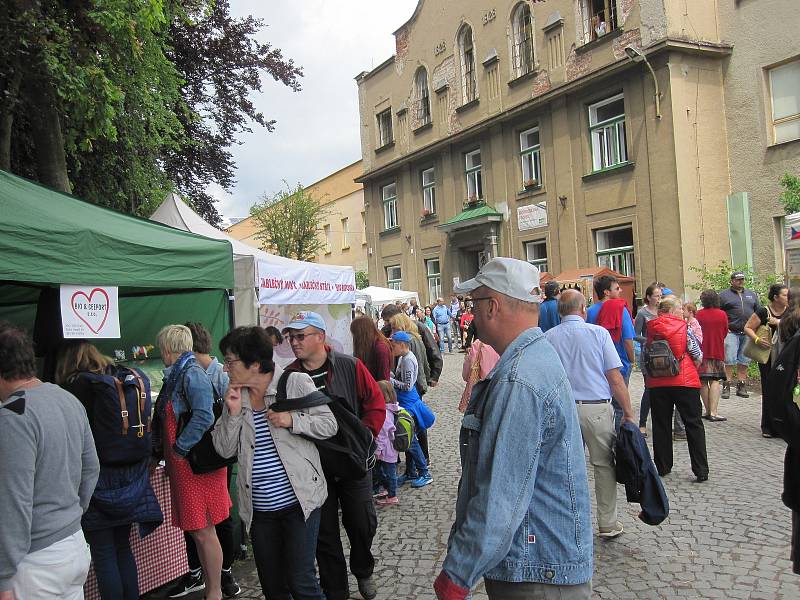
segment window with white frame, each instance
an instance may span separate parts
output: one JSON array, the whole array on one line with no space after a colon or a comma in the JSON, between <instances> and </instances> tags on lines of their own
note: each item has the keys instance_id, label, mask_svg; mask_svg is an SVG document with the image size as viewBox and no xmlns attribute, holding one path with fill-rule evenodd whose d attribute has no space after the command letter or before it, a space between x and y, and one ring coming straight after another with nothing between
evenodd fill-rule
<instances>
[{"instance_id":1,"label":"window with white frame","mask_svg":"<svg viewBox=\"0 0 800 600\"><path fill-rule=\"evenodd\" d=\"M625 123L624 97L621 93L589 106L589 124L592 154L593 170L597 171L627 162L628 158L627 151Z\"/></svg>"},{"instance_id":2,"label":"window with white frame","mask_svg":"<svg viewBox=\"0 0 800 600\"><path fill-rule=\"evenodd\" d=\"M540 152L540 135L538 126L524 131L520 135L520 151L522 170L522 182L524 187L531 187L539 185L541 181Z\"/></svg>"},{"instance_id":3,"label":"window with white frame","mask_svg":"<svg viewBox=\"0 0 800 600\"><path fill-rule=\"evenodd\" d=\"M531 263L538 268L540 272L548 272L547 253L547 245L545 240L536 240L538 241L525 242L524 245L527 262Z\"/></svg>"},{"instance_id":4,"label":"window with white frame","mask_svg":"<svg viewBox=\"0 0 800 600\"><path fill-rule=\"evenodd\" d=\"M530 7L527 2L523 2L518 5L513 14L512 20L513 42L513 64L515 77L520 77L534 70L534 50L533 21Z\"/></svg>"},{"instance_id":5,"label":"window with white frame","mask_svg":"<svg viewBox=\"0 0 800 600\"><path fill-rule=\"evenodd\" d=\"M584 44L600 38L609 33L617 28L616 0L581 0L583 20Z\"/></svg>"},{"instance_id":6,"label":"window with white frame","mask_svg":"<svg viewBox=\"0 0 800 600\"><path fill-rule=\"evenodd\" d=\"M350 247L349 238L349 218L341 218L342 234L342 249L346 249Z\"/></svg>"},{"instance_id":7,"label":"window with white frame","mask_svg":"<svg viewBox=\"0 0 800 600\"><path fill-rule=\"evenodd\" d=\"M325 240L325 254L331 253L332 249L331 225L324 225L323 229Z\"/></svg>"},{"instance_id":8,"label":"window with white frame","mask_svg":"<svg viewBox=\"0 0 800 600\"><path fill-rule=\"evenodd\" d=\"M635 276L635 265L633 231L630 225L611 228L598 230L595 233L598 266L606 267L627 276Z\"/></svg>"},{"instance_id":9,"label":"window with white frame","mask_svg":"<svg viewBox=\"0 0 800 600\"><path fill-rule=\"evenodd\" d=\"M769 77L772 117L772 138L774 144L800 139L800 60L796 60L769 70Z\"/></svg>"},{"instance_id":10,"label":"window with white frame","mask_svg":"<svg viewBox=\"0 0 800 600\"><path fill-rule=\"evenodd\" d=\"M415 80L416 94L416 100L417 118L418 126L422 126L431 122L431 113L430 100L427 71L424 67L420 67L417 72Z\"/></svg>"},{"instance_id":11,"label":"window with white frame","mask_svg":"<svg viewBox=\"0 0 800 600\"><path fill-rule=\"evenodd\" d=\"M421 179L423 198L423 215L436 214L435 189L435 171L433 167L430 168L425 169L421 172Z\"/></svg>"},{"instance_id":12,"label":"window with white frame","mask_svg":"<svg viewBox=\"0 0 800 600\"><path fill-rule=\"evenodd\" d=\"M473 33L471 27L465 25L462 29L459 39L462 80L462 93L463 105L475 100L478 96L477 91L477 76L475 66L475 50L473 42Z\"/></svg>"},{"instance_id":13,"label":"window with white frame","mask_svg":"<svg viewBox=\"0 0 800 600\"><path fill-rule=\"evenodd\" d=\"M482 179L481 150L479 149L469 152L465 156L465 167L467 190L467 199L470 201L476 201L483 198Z\"/></svg>"},{"instance_id":14,"label":"window with white frame","mask_svg":"<svg viewBox=\"0 0 800 600\"><path fill-rule=\"evenodd\" d=\"M402 289L401 266L390 266L386 268L387 286L389 289L400 290Z\"/></svg>"},{"instance_id":15,"label":"window with white frame","mask_svg":"<svg viewBox=\"0 0 800 600\"><path fill-rule=\"evenodd\" d=\"M388 109L381 112L376 116L378 133L378 148L385 146L393 141L392 118L391 109Z\"/></svg>"},{"instance_id":16,"label":"window with white frame","mask_svg":"<svg viewBox=\"0 0 800 600\"><path fill-rule=\"evenodd\" d=\"M396 183L392 183L382 187L382 197L384 212L384 229L388 230L398 227L397 214L397 204Z\"/></svg>"},{"instance_id":17,"label":"window with white frame","mask_svg":"<svg viewBox=\"0 0 800 600\"><path fill-rule=\"evenodd\" d=\"M440 260L436 258L425 260L426 273L428 288L428 302L431 303L435 302L437 298L442 297L442 291L440 265Z\"/></svg>"}]
</instances>

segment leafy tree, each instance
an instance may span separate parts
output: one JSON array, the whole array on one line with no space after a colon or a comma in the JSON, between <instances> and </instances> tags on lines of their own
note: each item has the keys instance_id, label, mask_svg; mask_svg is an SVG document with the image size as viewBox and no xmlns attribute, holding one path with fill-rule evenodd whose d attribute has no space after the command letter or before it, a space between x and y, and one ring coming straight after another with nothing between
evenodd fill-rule
<instances>
[{"instance_id":1,"label":"leafy tree","mask_svg":"<svg viewBox=\"0 0 800 600\"><path fill-rule=\"evenodd\" d=\"M262 195L262 201L251 207L250 212L259 229L255 236L261 243L262 249L293 259L311 261L325 248L326 243L320 235L319 223L329 214L327 209L298 183L294 190L287 185L287 189L272 196Z\"/></svg>"},{"instance_id":2,"label":"leafy tree","mask_svg":"<svg viewBox=\"0 0 800 600\"><path fill-rule=\"evenodd\" d=\"M271 130L275 123L257 112L249 97L250 92L260 91L263 74L297 91L302 71L276 49L253 39L264 23L254 18L235 19L230 16L229 0L71 0L63 3L40 0L10 0L0 4L0 119L0 167L63 191L73 191L89 201L146 216L174 188L190 199L207 221L218 225L220 218L206 189L212 181L227 189L234 183L235 166L229 149L239 133L250 131L250 122Z\"/></svg>"},{"instance_id":3,"label":"leafy tree","mask_svg":"<svg viewBox=\"0 0 800 600\"><path fill-rule=\"evenodd\" d=\"M356 288L360 290L365 288L369 286L368 272L364 271L356 271L355 275L356 283Z\"/></svg>"},{"instance_id":4,"label":"leafy tree","mask_svg":"<svg viewBox=\"0 0 800 600\"><path fill-rule=\"evenodd\" d=\"M700 281L689 286L692 289L700 291L707 289L712 289L719 291L730 288L730 277L733 272L740 271L745 274L745 286L757 293L762 304L767 303L767 293L770 286L780 280L776 274L758 274L746 265L735 266L723 261L713 268L707 268L689 267L691 271L699 274Z\"/></svg>"},{"instance_id":5,"label":"leafy tree","mask_svg":"<svg viewBox=\"0 0 800 600\"><path fill-rule=\"evenodd\" d=\"M786 173L780 180L780 182L784 189L781 195L781 199L785 212L789 214L800 211L800 177Z\"/></svg>"}]
</instances>

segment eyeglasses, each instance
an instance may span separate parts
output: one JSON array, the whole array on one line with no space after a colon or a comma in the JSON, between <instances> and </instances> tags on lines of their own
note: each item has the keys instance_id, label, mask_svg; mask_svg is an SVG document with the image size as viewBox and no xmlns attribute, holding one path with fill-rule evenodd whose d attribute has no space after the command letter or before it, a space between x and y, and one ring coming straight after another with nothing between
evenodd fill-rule
<instances>
[{"instance_id":1,"label":"eyeglasses","mask_svg":"<svg viewBox=\"0 0 800 600\"><path fill-rule=\"evenodd\" d=\"M226 366L230 366L234 363L239 362L241 362L241 359L237 359L227 358L227 357L223 360L223 364Z\"/></svg>"},{"instance_id":2,"label":"eyeglasses","mask_svg":"<svg viewBox=\"0 0 800 600\"><path fill-rule=\"evenodd\" d=\"M312 332L310 333L299 333L295 334L289 333L288 337L289 337L290 341L294 341L296 340L300 342L304 341L306 337L313 335L319 335L319 332Z\"/></svg>"},{"instance_id":3,"label":"eyeglasses","mask_svg":"<svg viewBox=\"0 0 800 600\"><path fill-rule=\"evenodd\" d=\"M488 296L484 297L473 297L472 300L473 306L475 302L483 300L490 300L494 299L494 297Z\"/></svg>"}]
</instances>

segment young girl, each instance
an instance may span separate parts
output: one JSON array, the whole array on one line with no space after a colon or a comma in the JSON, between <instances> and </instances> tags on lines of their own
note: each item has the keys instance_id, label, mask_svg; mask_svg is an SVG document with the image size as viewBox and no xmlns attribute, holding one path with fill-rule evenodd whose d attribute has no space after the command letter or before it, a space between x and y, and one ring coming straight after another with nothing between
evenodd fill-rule
<instances>
[{"instance_id":1,"label":"young girl","mask_svg":"<svg viewBox=\"0 0 800 600\"><path fill-rule=\"evenodd\" d=\"M377 447L376 455L377 463L375 489L376 504L381 507L399 504L399 500L397 496L397 477L396 470L399 454L393 444L395 428L394 419L399 407L396 394L392 385L389 381L381 380L378 384L383 394L386 405L386 414L384 423L376 441Z\"/></svg>"},{"instance_id":2,"label":"young girl","mask_svg":"<svg viewBox=\"0 0 800 600\"><path fill-rule=\"evenodd\" d=\"M687 325L694 335L698 343L702 345L703 338L702 329L696 317L697 309L696 304L691 302L683 304L683 318L687 321Z\"/></svg>"},{"instance_id":3,"label":"young girl","mask_svg":"<svg viewBox=\"0 0 800 600\"><path fill-rule=\"evenodd\" d=\"M435 419L434 415L421 399L415 385L418 373L418 366L415 356L410 350L411 338L410 334L404 331L397 331L391 336L394 356L398 359L394 374L390 380L397 395L399 405L409 411L414 418L417 431L426 430L432 425ZM423 453L416 433L415 433L407 455L410 460L407 466L406 474L397 480L400 486L410 480L412 487L417 488L429 485L433 480L428 468L428 464Z\"/></svg>"}]
</instances>

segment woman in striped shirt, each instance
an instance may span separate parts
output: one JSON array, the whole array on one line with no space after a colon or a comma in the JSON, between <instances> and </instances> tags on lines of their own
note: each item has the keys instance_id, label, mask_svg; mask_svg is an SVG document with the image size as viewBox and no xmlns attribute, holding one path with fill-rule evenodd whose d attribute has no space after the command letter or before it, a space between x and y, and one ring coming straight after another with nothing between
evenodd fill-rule
<instances>
[{"instance_id":1,"label":"woman in striped shirt","mask_svg":"<svg viewBox=\"0 0 800 600\"><path fill-rule=\"evenodd\" d=\"M324 596L317 580L314 563L321 507L327 496L327 488L316 446L307 437L323 439L333 436L337 430L337 423L330 409L325 405L284 412L271 411L282 370L272 361L272 346L263 329L256 327L240 327L228 334L219 345L225 357L225 370L230 374L230 384L225 397L226 406L213 432L214 445L222 456L238 455L238 474L237 483L239 514L249 530L262 591L267 599L323 600ZM291 373L287 381L287 398L296 398L317 392L310 375L303 373Z\"/></svg>"}]
</instances>

